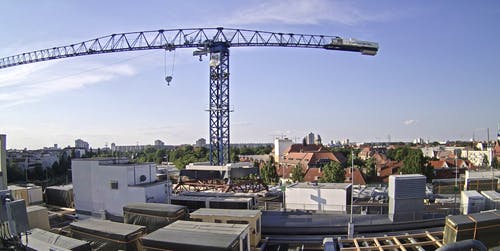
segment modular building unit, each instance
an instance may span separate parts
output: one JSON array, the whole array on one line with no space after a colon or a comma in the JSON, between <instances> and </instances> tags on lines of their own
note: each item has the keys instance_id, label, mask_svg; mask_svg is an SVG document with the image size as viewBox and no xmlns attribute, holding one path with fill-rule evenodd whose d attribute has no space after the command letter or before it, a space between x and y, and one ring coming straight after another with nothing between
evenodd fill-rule
<instances>
[{"instance_id":1,"label":"modular building unit","mask_svg":"<svg viewBox=\"0 0 500 251\"><path fill-rule=\"evenodd\" d=\"M464 215L465 215L472 213L477 213L485 209L485 199L479 192L475 191L462 191L461 194L461 210Z\"/></svg>"},{"instance_id":2,"label":"modular building unit","mask_svg":"<svg viewBox=\"0 0 500 251\"><path fill-rule=\"evenodd\" d=\"M217 251L221 250L242 251L250 250L249 233L249 227L245 224L235 224L213 223L185 221L177 221L173 223L141 238L141 241L143 245L144 251L169 250L196 250Z\"/></svg>"},{"instance_id":3,"label":"modular building unit","mask_svg":"<svg viewBox=\"0 0 500 251\"><path fill-rule=\"evenodd\" d=\"M482 191L481 193L485 198L485 209L487 210L496 209L500 209L500 193L499 193L495 191Z\"/></svg>"},{"instance_id":4,"label":"modular building unit","mask_svg":"<svg viewBox=\"0 0 500 251\"><path fill-rule=\"evenodd\" d=\"M256 194L246 193L231 193L211 192L183 192L179 195L187 196L208 197L220 197L241 198L251 198L252 200L252 208L249 209L257 209L258 205L258 197Z\"/></svg>"},{"instance_id":5,"label":"modular building unit","mask_svg":"<svg viewBox=\"0 0 500 251\"><path fill-rule=\"evenodd\" d=\"M36 206L31 206L27 207L28 221L29 227L30 229L37 228L44 230L50 230L50 226L49 221L48 212L47 208L40 206L38 206L34 205Z\"/></svg>"},{"instance_id":6,"label":"modular building unit","mask_svg":"<svg viewBox=\"0 0 500 251\"><path fill-rule=\"evenodd\" d=\"M443 239L443 243L446 244L452 243L464 240L473 239L480 241L489 248L500 246L500 239L497 234L500 233L500 210L495 211L491 212L476 213L467 215L455 215L446 217Z\"/></svg>"},{"instance_id":7,"label":"modular building unit","mask_svg":"<svg viewBox=\"0 0 500 251\"><path fill-rule=\"evenodd\" d=\"M465 190L465 179L463 178L458 178L457 180L453 179L433 179L432 182L433 194L454 194L455 192L455 183L456 181L458 187L458 191L462 191Z\"/></svg>"},{"instance_id":8,"label":"modular building unit","mask_svg":"<svg viewBox=\"0 0 500 251\"><path fill-rule=\"evenodd\" d=\"M285 201L286 209L293 210L299 210L316 211L320 212L325 211L347 212L347 208L350 204L351 190L351 183L296 183L286 187L285 196Z\"/></svg>"},{"instance_id":9,"label":"modular building unit","mask_svg":"<svg viewBox=\"0 0 500 251\"><path fill-rule=\"evenodd\" d=\"M123 207L124 217L124 223L145 226L146 228L146 232L149 233L168 225L173 222L177 220L182 220L187 219L188 215L188 211L187 207L183 206L169 204L155 203L132 203L134 204L129 204Z\"/></svg>"},{"instance_id":10,"label":"modular building unit","mask_svg":"<svg viewBox=\"0 0 500 251\"><path fill-rule=\"evenodd\" d=\"M92 250L96 251L115 250L138 251L143 249L138 239L145 234L145 227L134 225L94 219L90 217L90 219L74 222L70 224L70 228L71 236L74 238L91 242Z\"/></svg>"},{"instance_id":11,"label":"modular building unit","mask_svg":"<svg viewBox=\"0 0 500 251\"><path fill-rule=\"evenodd\" d=\"M247 224L249 225L250 235L250 239L252 248L256 248L261 239L261 216L262 214L260 210L252 210L230 209L215 209L203 208L195 211L190 214L190 218L195 221L209 222L216 223L226 223Z\"/></svg>"},{"instance_id":12,"label":"modular building unit","mask_svg":"<svg viewBox=\"0 0 500 251\"><path fill-rule=\"evenodd\" d=\"M72 173L75 196L75 205L77 214L90 215L97 217L119 218L123 217L123 206L132 203L140 202L157 203L166 203L170 194L170 183L165 181L160 182L156 180L156 164L152 163L132 163L128 158L91 158L87 159L72 159Z\"/></svg>"},{"instance_id":13,"label":"modular building unit","mask_svg":"<svg viewBox=\"0 0 500 251\"><path fill-rule=\"evenodd\" d=\"M11 196L12 195L14 199L22 199L26 202L26 206L42 204L43 202L43 195L42 188L41 186L29 185L9 185L8 188L11 192Z\"/></svg>"},{"instance_id":14,"label":"modular building unit","mask_svg":"<svg viewBox=\"0 0 500 251\"><path fill-rule=\"evenodd\" d=\"M77 251L91 251L91 247L89 242L84 241L68 237L47 231L35 228L30 230L31 233L27 236L23 234L21 242L26 246L29 251L51 250L58 251L66 250Z\"/></svg>"},{"instance_id":15,"label":"modular building unit","mask_svg":"<svg viewBox=\"0 0 500 251\"><path fill-rule=\"evenodd\" d=\"M46 203L50 205L58 206L62 207L73 208L74 206L73 185L69 184L71 185L53 186L47 187L45 191L46 199L47 199Z\"/></svg>"},{"instance_id":16,"label":"modular building unit","mask_svg":"<svg viewBox=\"0 0 500 251\"><path fill-rule=\"evenodd\" d=\"M186 206L189 210L193 211L202 208L209 208L232 209L253 209L253 202L252 198L226 197L197 196L187 196L180 195L176 196L171 196L171 204Z\"/></svg>"},{"instance_id":17,"label":"modular building unit","mask_svg":"<svg viewBox=\"0 0 500 251\"><path fill-rule=\"evenodd\" d=\"M389 188L388 192L389 200L389 219L393 221L406 221L421 220L423 217L425 193L426 189L426 177L418 174L409 174L407 175L393 175L389 176Z\"/></svg>"}]
</instances>

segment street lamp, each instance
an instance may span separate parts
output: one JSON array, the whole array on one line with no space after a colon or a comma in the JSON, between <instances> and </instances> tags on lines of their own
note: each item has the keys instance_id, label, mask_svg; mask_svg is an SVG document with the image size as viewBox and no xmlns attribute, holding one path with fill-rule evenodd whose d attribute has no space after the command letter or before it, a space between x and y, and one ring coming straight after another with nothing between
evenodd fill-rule
<instances>
[{"instance_id":1,"label":"street lamp","mask_svg":"<svg viewBox=\"0 0 500 251\"><path fill-rule=\"evenodd\" d=\"M353 173L354 169L354 152L355 151L351 150L351 193L350 218L348 226L348 238L353 238L354 231L353 216L353 195L354 181L354 177Z\"/></svg>"},{"instance_id":2,"label":"street lamp","mask_svg":"<svg viewBox=\"0 0 500 251\"><path fill-rule=\"evenodd\" d=\"M458 168L457 161L457 157L455 154L455 179L454 196L454 214L457 214L457 209L456 211L457 203L457 193L459 189L458 188Z\"/></svg>"}]
</instances>

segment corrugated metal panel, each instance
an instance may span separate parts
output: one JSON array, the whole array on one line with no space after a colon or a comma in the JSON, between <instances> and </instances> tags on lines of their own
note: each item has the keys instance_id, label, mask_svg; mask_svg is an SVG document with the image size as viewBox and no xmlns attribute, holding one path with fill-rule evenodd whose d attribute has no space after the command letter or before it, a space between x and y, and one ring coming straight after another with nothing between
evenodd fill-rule
<instances>
[{"instance_id":1,"label":"corrugated metal panel","mask_svg":"<svg viewBox=\"0 0 500 251\"><path fill-rule=\"evenodd\" d=\"M423 198L425 195L425 186L426 180L425 176L421 175L391 175L389 178L389 197L398 198Z\"/></svg>"}]
</instances>

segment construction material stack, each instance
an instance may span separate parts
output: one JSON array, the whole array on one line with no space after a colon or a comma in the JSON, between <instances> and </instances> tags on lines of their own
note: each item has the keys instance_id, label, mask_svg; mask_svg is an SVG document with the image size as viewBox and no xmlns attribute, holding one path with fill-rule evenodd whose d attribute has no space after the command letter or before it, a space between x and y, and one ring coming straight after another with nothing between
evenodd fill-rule
<instances>
[{"instance_id":1,"label":"construction material stack","mask_svg":"<svg viewBox=\"0 0 500 251\"><path fill-rule=\"evenodd\" d=\"M446 221L445 225L443 243L447 244L464 240L472 239L479 240L489 248L493 247L500 246L500 240L498 236L500 232L500 210L496 210L496 211L477 213L466 215L455 215L446 217Z\"/></svg>"}]
</instances>

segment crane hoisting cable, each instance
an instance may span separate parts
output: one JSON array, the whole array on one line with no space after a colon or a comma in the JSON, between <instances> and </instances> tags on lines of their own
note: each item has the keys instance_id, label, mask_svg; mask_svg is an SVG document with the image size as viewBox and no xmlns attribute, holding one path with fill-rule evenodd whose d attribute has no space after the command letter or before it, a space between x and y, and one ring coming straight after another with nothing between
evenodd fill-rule
<instances>
[{"instance_id":1,"label":"crane hoisting cable","mask_svg":"<svg viewBox=\"0 0 500 251\"><path fill-rule=\"evenodd\" d=\"M170 82L173 80L173 76L175 64L175 49L173 49L173 57L171 71L170 75L167 75L167 50L165 50L164 58L165 76L165 81L167 82L167 86L170 86Z\"/></svg>"}]
</instances>

